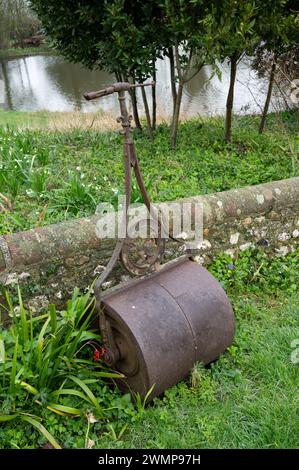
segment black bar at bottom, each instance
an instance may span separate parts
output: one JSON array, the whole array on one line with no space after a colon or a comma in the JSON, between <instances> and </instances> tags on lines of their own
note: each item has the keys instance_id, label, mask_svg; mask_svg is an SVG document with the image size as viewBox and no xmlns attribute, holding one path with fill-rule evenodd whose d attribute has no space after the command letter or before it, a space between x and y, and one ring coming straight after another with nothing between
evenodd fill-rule
<instances>
[{"instance_id":1,"label":"black bar at bottom","mask_svg":"<svg viewBox=\"0 0 299 470\"><path fill-rule=\"evenodd\" d=\"M84 470L92 468L103 468L115 467L133 469L142 466L170 466L177 465L206 468L213 465L217 468L223 468L227 465L232 466L266 464L285 465L287 464L298 463L299 451L294 449L286 450L275 449L259 450L211 450L207 449L177 450L152 450L132 450L126 449L111 450L95 449L89 450L69 449L58 450L41 449L37 450L0 450L0 456L1 468L5 468L5 464L11 466L16 465L16 468L27 466L31 469L36 467L42 470L44 467L59 468L63 465L64 469L81 467Z\"/></svg>"}]
</instances>

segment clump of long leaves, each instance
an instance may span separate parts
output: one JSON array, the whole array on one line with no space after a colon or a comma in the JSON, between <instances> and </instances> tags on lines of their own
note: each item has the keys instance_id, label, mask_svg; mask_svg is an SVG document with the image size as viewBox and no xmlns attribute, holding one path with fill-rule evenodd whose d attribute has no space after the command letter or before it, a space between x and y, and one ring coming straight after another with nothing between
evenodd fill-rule
<instances>
[{"instance_id":1,"label":"clump of long leaves","mask_svg":"<svg viewBox=\"0 0 299 470\"><path fill-rule=\"evenodd\" d=\"M94 301L89 291L81 297L76 289L71 300L68 301L66 310L58 313L54 305L50 305L48 313L33 318L31 311L26 311L19 290L19 314L16 313L7 294L7 299L12 317L12 324L7 328L1 327L0 334L0 423L21 420L26 422L38 429L55 448L61 448L56 440L41 423L43 413L45 409L62 416L79 417L90 412L99 420L108 425L113 418L109 405L115 397L107 386L106 380L121 377L118 373L109 371L102 363L94 363L90 355L90 344L102 341L96 330L91 329L91 321L94 309ZM110 397L96 397L100 382Z\"/></svg>"}]
</instances>

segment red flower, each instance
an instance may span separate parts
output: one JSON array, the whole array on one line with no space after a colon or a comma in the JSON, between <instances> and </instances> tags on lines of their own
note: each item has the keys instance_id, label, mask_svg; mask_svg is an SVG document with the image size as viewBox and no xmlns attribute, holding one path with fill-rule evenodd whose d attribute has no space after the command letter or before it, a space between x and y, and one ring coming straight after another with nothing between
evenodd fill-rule
<instances>
[{"instance_id":1,"label":"red flower","mask_svg":"<svg viewBox=\"0 0 299 470\"><path fill-rule=\"evenodd\" d=\"M106 351L107 350L103 347L98 348L100 349L95 349L93 353L93 360L94 362L98 362L98 361L102 360L102 358L104 354Z\"/></svg>"}]
</instances>

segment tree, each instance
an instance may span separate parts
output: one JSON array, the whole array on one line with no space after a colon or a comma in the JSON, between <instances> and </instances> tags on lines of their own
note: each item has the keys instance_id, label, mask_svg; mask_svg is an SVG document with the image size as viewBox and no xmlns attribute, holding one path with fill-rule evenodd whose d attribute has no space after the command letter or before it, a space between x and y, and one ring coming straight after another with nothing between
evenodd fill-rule
<instances>
[{"instance_id":1,"label":"tree","mask_svg":"<svg viewBox=\"0 0 299 470\"><path fill-rule=\"evenodd\" d=\"M163 36L160 41L163 45L165 53L168 57L170 62L170 76L173 101L173 113L171 129L171 144L173 149L176 148L179 118L184 85L197 75L203 66L207 64L215 64L217 56L217 32L214 31L214 18L213 11L214 7L211 1L199 0L186 1L176 0L165 0L160 3L163 24L161 24L161 28Z\"/></svg>"},{"instance_id":2,"label":"tree","mask_svg":"<svg viewBox=\"0 0 299 470\"><path fill-rule=\"evenodd\" d=\"M227 143L231 142L232 130L232 118L234 98L234 92L238 63L246 52L251 52L258 39L257 35L254 29L257 12L256 4L253 0L225 0L222 2L216 2L217 28L219 32L219 39L221 50L221 60L229 58L230 68L230 81L226 105L225 134L225 139Z\"/></svg>"},{"instance_id":3,"label":"tree","mask_svg":"<svg viewBox=\"0 0 299 470\"><path fill-rule=\"evenodd\" d=\"M157 9L154 2L145 2L140 5L136 2L125 2L122 0L116 0L107 7L107 13L102 23L103 31L105 38L110 38L110 42L106 40L102 42L101 47L105 58L102 63L106 62L108 66L114 70L118 70L119 78L127 81L131 77L132 81L143 82L155 73L155 64L158 54L158 49L157 36L153 34L157 27L158 23L156 17ZM151 138L153 138L152 125L145 89L142 88L142 95L149 133ZM153 104L153 111L155 111L155 101ZM157 118L153 114L153 122Z\"/></svg>"},{"instance_id":4,"label":"tree","mask_svg":"<svg viewBox=\"0 0 299 470\"><path fill-rule=\"evenodd\" d=\"M15 41L18 45L22 45L25 38L37 32L40 26L40 25L35 15L30 10L26 1L27 0L0 0L0 48L5 48L10 47L11 42Z\"/></svg>"},{"instance_id":5,"label":"tree","mask_svg":"<svg viewBox=\"0 0 299 470\"><path fill-rule=\"evenodd\" d=\"M279 0L272 1L260 0L259 8L260 14L257 21L256 28L261 38L261 41L257 48L253 67L258 70L260 76L264 77L268 75L268 87L266 99L264 105L259 128L261 134L264 130L270 103L277 70L279 63L288 58L288 53L297 48L298 40L298 28L296 23L298 18L295 13L295 6L293 1Z\"/></svg>"},{"instance_id":6,"label":"tree","mask_svg":"<svg viewBox=\"0 0 299 470\"><path fill-rule=\"evenodd\" d=\"M90 69L101 69L114 74L117 80L143 81L152 75L153 63L157 58L155 29L156 25L155 2L150 1L146 2L139 0L114 0L110 1L90 0L83 1L77 0L67 1L51 0L47 1L41 0L31 0L31 6L38 15L46 33L53 40L53 46L58 49L60 53L70 61L80 63ZM141 127L138 115L136 97L134 92L132 98L134 116L137 127Z\"/></svg>"},{"instance_id":7,"label":"tree","mask_svg":"<svg viewBox=\"0 0 299 470\"><path fill-rule=\"evenodd\" d=\"M176 147L181 102L184 87L200 70L206 64L215 64L219 47L218 32L215 26L214 16L215 3L205 0L149 0L145 2L141 0L81 1L66 1L50 0L46 3L42 0L31 0L32 5L41 20L46 32L52 39L55 47L69 60L81 63L91 69L99 68L115 74L117 79L142 82L155 74L156 59L164 54L169 57L171 68L171 81L173 96L173 116L171 130L172 149ZM155 92L153 92L153 114L151 119L144 89L142 93L149 130L155 126ZM132 99L134 116L137 127L139 127L136 98L134 93Z\"/></svg>"}]
</instances>

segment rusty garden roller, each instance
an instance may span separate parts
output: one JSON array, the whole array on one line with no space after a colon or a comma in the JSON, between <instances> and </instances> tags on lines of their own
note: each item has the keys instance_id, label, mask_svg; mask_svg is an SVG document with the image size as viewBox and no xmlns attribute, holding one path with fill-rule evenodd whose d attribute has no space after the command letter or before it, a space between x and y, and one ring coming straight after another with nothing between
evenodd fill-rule
<instances>
[{"instance_id":1,"label":"rusty garden roller","mask_svg":"<svg viewBox=\"0 0 299 470\"><path fill-rule=\"evenodd\" d=\"M163 222L152 208L143 180L131 133L131 117L128 113L124 93L139 86L155 86L155 83L133 85L127 82L119 82L101 91L85 93L84 98L91 100L117 92L120 104L121 116L117 119L123 126L126 204L121 224L128 225L128 210L131 200L131 182L133 169L146 208L151 211L156 222L156 232L140 243L131 239L126 229L123 237L117 239L115 248L107 267L95 283L96 310L105 350L104 357L105 362L123 374L126 378L119 382L120 387L131 392L138 392L143 398L152 387L150 399L161 394L167 389L186 377L196 362L208 364L217 359L232 343L235 330L234 314L228 297L218 282L209 272L190 257L186 256L177 261L161 264L165 245ZM103 294L102 286L120 257L126 270L138 277Z\"/></svg>"}]
</instances>

